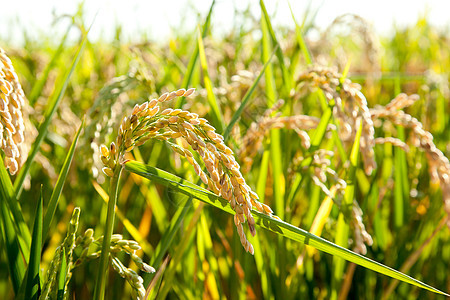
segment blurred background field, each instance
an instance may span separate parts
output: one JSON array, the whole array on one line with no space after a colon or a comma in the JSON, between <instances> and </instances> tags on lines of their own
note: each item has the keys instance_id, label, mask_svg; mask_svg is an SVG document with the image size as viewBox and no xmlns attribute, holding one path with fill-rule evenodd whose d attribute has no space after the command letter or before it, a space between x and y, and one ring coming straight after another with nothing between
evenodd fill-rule
<instances>
[{"instance_id":1,"label":"blurred background field","mask_svg":"<svg viewBox=\"0 0 450 300\"><path fill-rule=\"evenodd\" d=\"M386 105L400 93L417 94L419 99L403 110L423 124L423 129L432 133L434 143L445 157L450 157L450 29L444 21L436 25L434 11L446 11L443 2L430 2L430 10L405 23L381 29L363 18L352 14L320 14L326 5L295 7L281 17L276 13L287 8L285 3L267 6L269 22L262 16L259 2L232 11L230 21L224 26L219 2L214 6L206 0L201 7L179 3L185 9L163 17L172 21L147 28L140 13L135 18L140 27L129 27L117 20L106 32L95 28L107 17L100 7L79 64L72 75L66 92L50 124L49 130L25 180L20 202L25 219L31 229L41 184L43 188L44 208L51 195L68 150L84 116L85 123L51 228L49 238L44 243L41 267L46 268L64 238L73 207L81 207L79 231L94 228L96 237L102 234L106 213L105 194L108 190L108 180L102 172L98 146L114 140L123 115L129 115L134 106L166 92L189 86L197 89L196 96L185 101L183 107L206 118L222 132L210 103L215 98L223 123L227 125L274 50L275 54L233 129L227 144L238 154L236 158L243 168L242 172L248 183L282 220L309 231L314 222L323 222L323 228L314 233L336 243L341 201L345 193L338 193L328 213L319 212L338 177L347 180L348 167L342 153L349 157L355 136L337 143L330 130L312 152L292 130L275 128L265 133L260 147L253 149L251 163L239 154L245 147L245 137L252 125L281 98L285 103L279 110L282 116L307 115L321 120L324 112L317 86L302 83L300 75L330 67L361 87L369 108ZM151 283L151 297L182 299L216 298L313 299L345 298L354 299L445 299L428 291L403 283L397 284L390 278L348 263L340 267L331 255L307 250L305 246L260 229L251 241L255 243L255 255L251 256L242 249L231 217L221 211L127 172L122 173L115 233L140 242L143 250L138 254L157 270L157 275L143 276L145 288ZM450 239L448 223L449 191L431 170L430 157L418 146L413 128L379 120L374 122L376 138L397 138L408 145L408 152L387 143L374 145L375 169L369 173L361 158L356 168L354 198L361 210L362 221L374 244L362 243L353 224L345 246L446 292L450 292ZM19 26L23 17L17 12L18 22L10 15L12 27L2 18L0 44L12 61L31 107L27 115L31 123L25 143L30 146L44 117L49 101L63 80L73 58L97 11L84 2L65 14L57 10L48 28L41 30ZM161 141L151 141L132 152L134 158L196 183L198 179L191 166ZM94 288L97 260L92 260L75 269L69 288L74 299L90 299ZM129 299L131 288L111 270L106 294L109 299ZM10 286L6 254L0 253L0 295L13 299L14 294ZM321 161L337 174L320 178L321 166L304 166L302 160L322 154ZM408 15L407 7L384 7L387 15ZM163 15L156 4L147 9L146 17L158 19ZM191 66L193 54L199 49L199 39L204 47L195 66ZM175 225L178 229L169 241L168 234ZM313 144L314 128L306 131ZM122 261L136 269L125 254ZM206 21L210 7L212 11L210 24ZM324 154L316 149L332 151L333 155ZM186 74L193 69L189 82ZM267 26L273 18L274 27Z\"/></svg>"}]
</instances>

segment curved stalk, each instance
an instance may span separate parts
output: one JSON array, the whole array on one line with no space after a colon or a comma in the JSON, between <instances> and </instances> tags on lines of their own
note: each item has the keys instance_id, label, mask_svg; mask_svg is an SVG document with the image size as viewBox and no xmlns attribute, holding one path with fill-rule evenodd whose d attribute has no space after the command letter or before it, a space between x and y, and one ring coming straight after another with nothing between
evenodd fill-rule
<instances>
[{"instance_id":1,"label":"curved stalk","mask_svg":"<svg viewBox=\"0 0 450 300\"><path fill-rule=\"evenodd\" d=\"M110 184L108 207L107 216L105 227L105 231L103 241L102 249L100 258L100 262L93 300L102 300L104 296L107 274L108 274L107 269L109 257L111 238L113 230L114 225L115 213L115 207L117 199L119 180L122 169L122 164L117 164L114 171L114 175L111 177Z\"/></svg>"}]
</instances>

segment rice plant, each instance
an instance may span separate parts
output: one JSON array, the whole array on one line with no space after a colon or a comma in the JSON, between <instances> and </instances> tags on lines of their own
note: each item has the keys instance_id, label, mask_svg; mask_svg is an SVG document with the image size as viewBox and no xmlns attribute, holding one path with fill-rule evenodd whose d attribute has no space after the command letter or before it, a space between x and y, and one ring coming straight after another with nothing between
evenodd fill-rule
<instances>
[{"instance_id":1,"label":"rice plant","mask_svg":"<svg viewBox=\"0 0 450 300\"><path fill-rule=\"evenodd\" d=\"M449 296L450 156L450 99L448 69L450 62L449 35L434 28L423 18L412 28L396 29L394 36L378 36L364 19L353 15L337 16L315 41L307 38L315 23L308 15L300 23L292 13L292 29L273 27L271 13L260 0L261 17L250 20L249 12L240 13L236 20L244 20L222 36L214 35L214 1L199 27L165 42L154 43L143 38L137 45L122 41L119 32L112 43L91 40L81 10L71 17L71 24L63 37L27 41L22 48L8 47L8 41L0 39L0 231L0 294L6 299L199 299L351 299L442 299ZM77 43L66 39L69 33L79 33Z\"/></svg>"}]
</instances>

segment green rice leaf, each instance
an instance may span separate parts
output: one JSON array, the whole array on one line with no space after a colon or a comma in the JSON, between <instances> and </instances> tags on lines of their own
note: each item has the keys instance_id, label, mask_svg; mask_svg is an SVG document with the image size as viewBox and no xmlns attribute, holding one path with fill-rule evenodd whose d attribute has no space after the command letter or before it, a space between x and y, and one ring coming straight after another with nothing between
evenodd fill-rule
<instances>
[{"instance_id":1,"label":"green rice leaf","mask_svg":"<svg viewBox=\"0 0 450 300\"><path fill-rule=\"evenodd\" d=\"M22 280L23 280L26 268L25 265L25 259L19 245L18 236L12 221L10 213L5 201L3 199L0 202L0 217L1 237L3 240L3 250L7 259L8 269L14 292L16 294L18 293Z\"/></svg>"},{"instance_id":2,"label":"green rice leaf","mask_svg":"<svg viewBox=\"0 0 450 300\"><path fill-rule=\"evenodd\" d=\"M68 27L58 47L53 54L50 61L44 70L42 75L34 84L28 98L31 106L35 106L34 105L38 98L41 94L46 82L51 70L53 70L55 66L57 61L63 52L65 43L70 30L74 24L71 23Z\"/></svg>"},{"instance_id":3,"label":"green rice leaf","mask_svg":"<svg viewBox=\"0 0 450 300\"><path fill-rule=\"evenodd\" d=\"M217 129L217 132L222 133L224 125L221 111L216 98L214 94L211 80L209 76L208 69L207 61L204 46L202 37L199 33L198 38L198 44L200 60L200 64L202 69L203 75L203 79L206 91L207 91L207 100L210 107L212 111L212 122L213 126Z\"/></svg>"},{"instance_id":4,"label":"green rice leaf","mask_svg":"<svg viewBox=\"0 0 450 300\"><path fill-rule=\"evenodd\" d=\"M184 254L190 244L195 232L197 231L197 224L200 217L203 206L203 203L199 204L192 217L186 230L187 234L183 235L180 242L176 248L173 255L171 263L165 272L164 277L165 277L157 296L156 299L166 299L172 285L175 281L175 276L177 268L181 263L184 258Z\"/></svg>"},{"instance_id":5,"label":"green rice leaf","mask_svg":"<svg viewBox=\"0 0 450 300\"><path fill-rule=\"evenodd\" d=\"M233 115L233 117L224 131L223 136L225 141L229 140L229 136L233 127L235 124L239 119L246 105L254 91L261 78L269 64L274 54L274 52L273 52L269 59L266 62L263 67L263 68L260 73L246 93L239 107Z\"/></svg>"},{"instance_id":6,"label":"green rice leaf","mask_svg":"<svg viewBox=\"0 0 450 300\"><path fill-rule=\"evenodd\" d=\"M268 31L272 40L272 42L275 47L275 52L279 62L282 72L282 77L285 96L287 97L289 94L293 85L292 78L284 61L284 57L278 42L274 31L268 14L263 0L260 0L260 4L263 15L266 22Z\"/></svg>"},{"instance_id":7,"label":"green rice leaf","mask_svg":"<svg viewBox=\"0 0 450 300\"><path fill-rule=\"evenodd\" d=\"M58 283L57 300L63 300L64 298L65 285L67 272L67 263L65 247L62 247L61 256L62 254L60 268L58 276Z\"/></svg>"},{"instance_id":8,"label":"green rice leaf","mask_svg":"<svg viewBox=\"0 0 450 300\"><path fill-rule=\"evenodd\" d=\"M19 173L14 184L14 188L18 198L20 197L21 192L23 188L23 183L27 174L36 155L40 148L40 146L47 134L50 123L55 112L64 95L70 80L70 78L79 62L82 53L86 43L89 30L84 34L85 35L81 43L69 69L68 70L63 81L60 85L55 88L58 92L54 93L52 98L49 101L44 120L40 125L38 129L39 134L33 144L29 154L27 160L22 168Z\"/></svg>"},{"instance_id":9,"label":"green rice leaf","mask_svg":"<svg viewBox=\"0 0 450 300\"><path fill-rule=\"evenodd\" d=\"M8 173L4 165L2 158L0 154L0 193L1 197L0 204L0 221L1 237L3 240L3 250L7 259L8 269L14 292L17 295L25 274L26 268L25 262L29 256L29 246L31 242L31 236L27 226L23 218L19 204L15 197L14 190Z\"/></svg>"},{"instance_id":10,"label":"green rice leaf","mask_svg":"<svg viewBox=\"0 0 450 300\"><path fill-rule=\"evenodd\" d=\"M13 227L11 228L19 238L18 240L21 252L27 259L29 256L29 249L31 241L31 237L29 229L24 219L19 201L17 201L13 186L11 180L7 171L4 165L3 159L0 154L0 192L2 199L6 201L7 206L5 206L5 210L11 212L13 218L7 218L11 220Z\"/></svg>"},{"instance_id":11,"label":"green rice leaf","mask_svg":"<svg viewBox=\"0 0 450 300\"><path fill-rule=\"evenodd\" d=\"M251 211L254 217L257 225L268 230L295 241L306 244L326 253L339 257L374 271L391 277L399 280L442 295L448 295L441 291L409 276L368 258L353 252L290 224L265 215L255 211ZM162 170L135 161L131 161L125 164L125 169L184 194L195 198L201 201L218 208L230 214L235 214L228 201L214 194L203 188Z\"/></svg>"},{"instance_id":12,"label":"green rice leaf","mask_svg":"<svg viewBox=\"0 0 450 300\"><path fill-rule=\"evenodd\" d=\"M78 130L69 150L67 154L55 186L52 193L45 215L43 223L43 238L45 239L48 233L49 228L58 204L61 193L72 161L76 146L78 140L82 129L84 126L84 118Z\"/></svg>"},{"instance_id":13,"label":"green rice leaf","mask_svg":"<svg viewBox=\"0 0 450 300\"><path fill-rule=\"evenodd\" d=\"M192 206L192 198L188 198L186 202L182 203L176 212L172 219L168 228L163 234L162 238L155 250L154 254L150 263L150 265L154 266L158 268L162 261L164 256L169 248L172 244L176 233L179 229L186 214ZM150 279L156 275L147 273L143 275L145 285L148 285ZM142 176L146 178L148 177Z\"/></svg>"},{"instance_id":14,"label":"green rice leaf","mask_svg":"<svg viewBox=\"0 0 450 300\"><path fill-rule=\"evenodd\" d=\"M356 171L358 162L361 136L362 130L362 123L360 123L352 148L350 156L350 166L347 178L347 185L345 189L344 198L341 205L336 228L336 238L335 240L336 244L344 247L348 247L348 242L350 227L348 221L351 214L355 192ZM331 299L337 299L340 283L344 273L345 261L336 255L333 259L333 275L332 286Z\"/></svg>"},{"instance_id":15,"label":"green rice leaf","mask_svg":"<svg viewBox=\"0 0 450 300\"><path fill-rule=\"evenodd\" d=\"M25 299L38 299L40 291L40 280L39 269L41 257L42 241L43 211L43 200L42 185L41 187L40 198L37 207L34 222L29 262L27 274L25 295Z\"/></svg>"},{"instance_id":16,"label":"green rice leaf","mask_svg":"<svg viewBox=\"0 0 450 300\"><path fill-rule=\"evenodd\" d=\"M199 50L198 43L196 43L195 49L190 58L187 69L186 73L183 80L182 85L185 89L189 89L195 67L199 54ZM213 0L210 7L208 14L202 28L202 33L201 35L202 39L205 38L210 26L210 22L213 9L213 8L215 4L215 0ZM185 97L180 97L177 101L175 107L180 109L184 102Z\"/></svg>"},{"instance_id":17,"label":"green rice leaf","mask_svg":"<svg viewBox=\"0 0 450 300\"><path fill-rule=\"evenodd\" d=\"M289 2L289 6L292 18L295 24L296 36L302 53L305 60L308 65L311 65L313 62L313 60L309 50L304 39L302 29L304 28L299 26L296 20L290 4Z\"/></svg>"}]
</instances>

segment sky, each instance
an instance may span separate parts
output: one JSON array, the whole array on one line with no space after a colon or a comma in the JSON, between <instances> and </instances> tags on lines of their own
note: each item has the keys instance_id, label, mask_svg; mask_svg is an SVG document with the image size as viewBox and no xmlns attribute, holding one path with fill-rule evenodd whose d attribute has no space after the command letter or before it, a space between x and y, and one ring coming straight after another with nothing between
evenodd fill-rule
<instances>
[{"instance_id":1,"label":"sky","mask_svg":"<svg viewBox=\"0 0 450 300\"><path fill-rule=\"evenodd\" d=\"M183 28L190 32L197 27L197 12L205 17L213 0L149 0L145 1L135 0L86 0L85 9L86 22L91 22L96 14L95 22L90 34L91 39L102 38L106 40L113 38L115 25L121 23L124 36L127 40L134 41L144 33L153 40L161 40L176 36L172 31L183 23ZM444 28L450 28L450 19L448 15L450 8L450 0L388 0L366 1L344 0L335 1L331 0L311 0L312 11L318 9L315 24L320 28L326 28L337 16L347 13L358 14L370 22L378 33L388 34L395 24L400 27L415 23L419 17L426 15L432 24ZM19 44L23 41L23 27L31 37L37 38L44 33L48 35L62 34L67 26L61 24L56 26L52 25L54 15L73 14L77 11L79 1L65 0L16 0L12 1L0 0L5 2L0 11L0 39ZM258 0L217 0L212 20L214 29L224 31L231 26L233 21L234 9L243 10L250 6L251 10L257 17L260 13ZM294 26L288 4L290 3L297 21L300 21L310 1L302 0L265 0L267 9L275 25Z\"/></svg>"}]
</instances>

